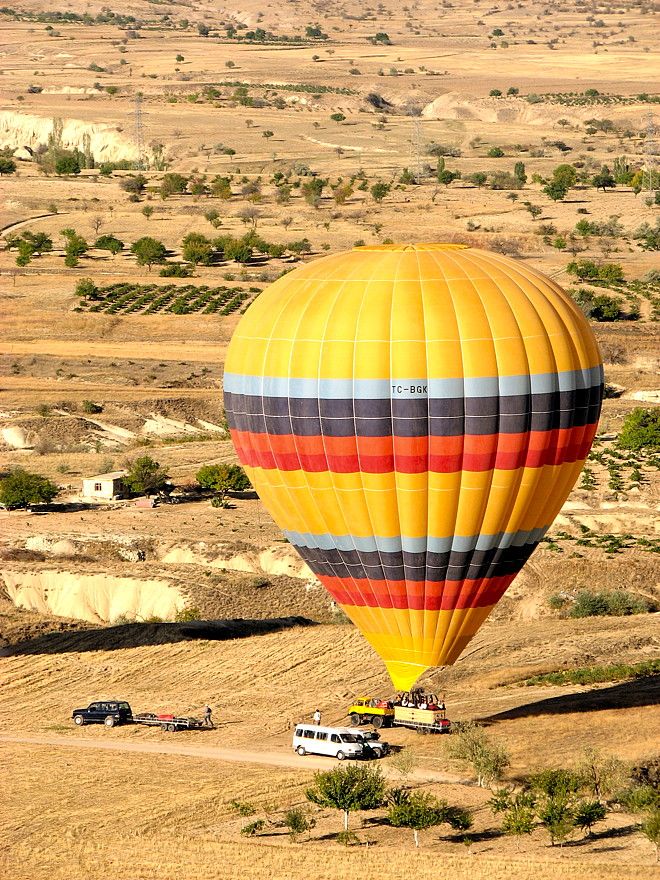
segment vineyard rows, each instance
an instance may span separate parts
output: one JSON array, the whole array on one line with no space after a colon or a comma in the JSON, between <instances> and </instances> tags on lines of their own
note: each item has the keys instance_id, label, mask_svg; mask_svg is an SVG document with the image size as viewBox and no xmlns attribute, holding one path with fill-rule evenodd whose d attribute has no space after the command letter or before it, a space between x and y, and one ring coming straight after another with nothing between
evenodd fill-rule
<instances>
[{"instance_id":1,"label":"vineyard rows","mask_svg":"<svg viewBox=\"0 0 660 880\"><path fill-rule=\"evenodd\" d=\"M181 286L171 285L118 283L97 290L96 298L91 301L82 301L79 311L102 312L109 314L151 314L159 312L169 312L180 315L198 312L210 314L228 315L240 309L255 294L259 293L261 289L252 287L248 291L238 287L214 287L189 285Z\"/></svg>"}]
</instances>

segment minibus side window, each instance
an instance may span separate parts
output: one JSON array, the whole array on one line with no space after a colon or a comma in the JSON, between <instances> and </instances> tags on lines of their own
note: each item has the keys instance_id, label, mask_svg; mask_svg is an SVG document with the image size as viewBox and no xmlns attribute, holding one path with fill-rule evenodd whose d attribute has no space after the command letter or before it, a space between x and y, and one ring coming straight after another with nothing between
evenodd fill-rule
<instances>
[{"instance_id":1,"label":"minibus side window","mask_svg":"<svg viewBox=\"0 0 660 880\"><path fill-rule=\"evenodd\" d=\"M316 731L316 739L320 740L324 740L324 741L328 739L328 735L327 732Z\"/></svg>"}]
</instances>

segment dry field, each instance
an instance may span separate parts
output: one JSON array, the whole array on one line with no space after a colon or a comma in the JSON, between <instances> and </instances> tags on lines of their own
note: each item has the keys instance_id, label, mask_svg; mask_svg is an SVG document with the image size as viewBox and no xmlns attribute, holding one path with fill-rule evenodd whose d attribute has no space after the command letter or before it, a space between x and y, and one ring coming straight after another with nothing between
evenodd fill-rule
<instances>
[{"instance_id":1,"label":"dry field","mask_svg":"<svg viewBox=\"0 0 660 880\"><path fill-rule=\"evenodd\" d=\"M82 477L119 468L144 451L163 464L178 488L191 485L200 466L236 460L223 428L222 377L225 350L242 309L285 269L359 242L457 240L517 256L574 289L583 285L565 271L572 258L621 265L626 284L589 289L617 296L624 311L639 310L639 319L594 323L613 393L605 402L591 483L578 484L544 543L456 666L429 674L428 683L445 695L453 720L479 720L512 753L507 784L540 767L574 766L589 746L635 764L658 753L658 677L592 686L519 686L533 673L658 658L657 614L564 620L547 602L555 593L621 587L660 602L657 553L660 482L653 458L612 468L616 435L633 407L658 405L660 286L647 280L658 267L657 250L643 248L639 228L656 226L658 211L647 181L637 195L628 183L601 192L587 182L604 166L652 164L658 102L652 93L660 32L650 4L444 2L328 4L306 0L228 5L129 0L113 22L99 3L17 1L0 11L0 147L16 153L16 173L0 176L0 473L18 464L57 481L62 505L49 513L0 512L0 749L6 781L0 801L0 867L10 880L51 880L102 871L127 880L187 880L193 876L328 880L365 875L395 880L411 868L421 880L445 873L472 880L648 878L657 870L652 845L637 831L638 817L612 812L591 838L552 848L540 830L517 846L503 834L466 768L448 759L446 740L394 730L387 739L416 753L415 784L475 813L470 845L444 828L422 833L422 851L414 852L410 832L381 825L375 814L351 817L362 846L338 846L339 815L320 809L310 835L291 842L282 823L285 809L306 803L304 791L322 760L299 761L290 751L290 726L319 706L326 721L340 722L353 695L389 692L383 667L355 629L337 618L324 591L311 581L257 499L241 498L224 511L202 498L142 511L129 504L89 506L78 502ZM167 277L138 264L128 248L143 235L163 241L170 262L181 262L184 235L241 236L250 228L276 246L308 240L308 249L195 267L192 278ZM180 287L230 288L242 301L230 312L93 309L74 294L83 276L98 285L173 285L169 305ZM216 730L172 736L147 728L73 729L70 709L101 697L128 698L135 709L196 713L209 700L221 722ZM96 166L75 175L46 174L32 156L48 146L93 153ZM100 164L139 160L134 113L141 96L145 191L133 202L122 185L134 169L99 173ZM5 244L27 231L49 235L54 247L21 267ZM554 168L567 162L585 176L559 202L542 191ZM257 838L246 839L231 800L252 802L267 827ZM90 246L73 268L64 265L64 228L73 228ZM196 608L203 621L246 620L238 625L162 623L183 607ZM166 171L189 177L188 191L162 198L159 191ZM317 205L303 198L308 172L328 181ZM446 153L445 167L462 175L447 185L438 181L433 143ZM97 237L114 234L126 245L116 256L93 246ZM217 175L231 179L227 200L205 191ZM519 161L525 165L522 189L512 187L511 174ZM603 228L584 236L574 230L580 219ZM390 187L380 203L369 192L378 181ZM352 181L343 203L331 190ZM509 174L501 188L490 186L496 173ZM318 26L327 40L304 34Z\"/></svg>"}]
</instances>

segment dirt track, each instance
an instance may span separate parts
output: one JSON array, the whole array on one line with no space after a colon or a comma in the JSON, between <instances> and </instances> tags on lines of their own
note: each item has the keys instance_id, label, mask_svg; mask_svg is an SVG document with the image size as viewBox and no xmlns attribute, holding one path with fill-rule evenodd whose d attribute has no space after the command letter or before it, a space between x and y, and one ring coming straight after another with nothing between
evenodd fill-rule
<instances>
[{"instance_id":1,"label":"dirt track","mask_svg":"<svg viewBox=\"0 0 660 880\"><path fill-rule=\"evenodd\" d=\"M317 770L331 769L337 766L337 762L329 758L307 756L303 759L292 753L285 753L281 751L251 751L243 749L231 749L215 747L195 747L176 744L156 743L133 743L110 740L103 741L86 739L81 737L57 736L18 736L0 733L0 742L8 742L34 745L61 746L79 749L92 749L139 753L176 755L197 758L206 758L211 760L292 768L298 770L312 769ZM417 770L411 774L416 780L446 783L465 783L459 775L423 770ZM384 765L384 776L392 778L401 777L396 771Z\"/></svg>"}]
</instances>

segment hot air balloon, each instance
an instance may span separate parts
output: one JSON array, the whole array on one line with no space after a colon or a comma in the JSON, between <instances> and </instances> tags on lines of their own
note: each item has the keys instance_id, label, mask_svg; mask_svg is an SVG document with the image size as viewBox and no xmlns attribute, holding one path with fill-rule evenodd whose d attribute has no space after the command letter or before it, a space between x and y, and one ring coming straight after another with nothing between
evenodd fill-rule
<instances>
[{"instance_id":1,"label":"hot air balloon","mask_svg":"<svg viewBox=\"0 0 660 880\"><path fill-rule=\"evenodd\" d=\"M528 559L561 508L583 466L597 428L603 389L602 365L596 341L582 313L557 283L531 267L501 255L456 244L370 245L315 260L280 278L260 295L240 320L229 347L224 378L225 409L236 451L261 499L292 545L385 662L396 690L408 690L426 669L454 663Z\"/></svg>"}]
</instances>

